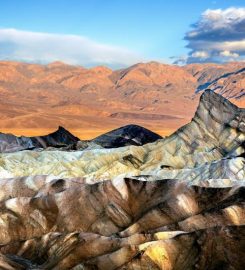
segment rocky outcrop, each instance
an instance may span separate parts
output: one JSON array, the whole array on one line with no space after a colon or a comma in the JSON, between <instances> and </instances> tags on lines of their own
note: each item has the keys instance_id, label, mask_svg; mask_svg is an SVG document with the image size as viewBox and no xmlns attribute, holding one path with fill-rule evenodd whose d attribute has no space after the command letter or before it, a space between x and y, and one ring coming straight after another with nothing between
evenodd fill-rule
<instances>
[{"instance_id":1,"label":"rocky outcrop","mask_svg":"<svg viewBox=\"0 0 245 270\"><path fill-rule=\"evenodd\" d=\"M54 147L58 148L64 146L68 146L76 143L76 142L80 139L76 137L67 130L62 127L59 127L58 130L50 134L43 136L30 137L36 147L40 147L45 148L50 147Z\"/></svg>"},{"instance_id":2,"label":"rocky outcrop","mask_svg":"<svg viewBox=\"0 0 245 270\"><path fill-rule=\"evenodd\" d=\"M13 152L30 149L42 148L46 148L51 147L58 148L62 147L71 146L75 144L80 140L68 131L62 127L59 127L58 130L50 134L44 136L28 137L23 136L19 137L15 136L16 135L0 133L0 152L3 153Z\"/></svg>"},{"instance_id":3,"label":"rocky outcrop","mask_svg":"<svg viewBox=\"0 0 245 270\"><path fill-rule=\"evenodd\" d=\"M134 145L139 146L148 143L154 142L159 139L162 139L162 137L155 133L149 130L139 126L135 125L128 125L117 129L116 129L100 136L92 140L95 143L100 145L105 148L114 148L121 147L129 145Z\"/></svg>"},{"instance_id":4,"label":"rocky outcrop","mask_svg":"<svg viewBox=\"0 0 245 270\"><path fill-rule=\"evenodd\" d=\"M131 239L109 238L100 236L95 234L76 233L65 235L56 233L50 234L39 240L33 239L32 243L26 245L19 253L29 259L23 259L23 257L10 255L1 255L0 262L3 269L84 269L88 270L97 269L156 269L208 269L243 269L244 263L243 255L244 247L244 226L236 227L218 227L186 234L181 232L172 234L140 235ZM43 257L48 255L49 260L44 262ZM145 239L151 242L143 243ZM76 264L78 260L80 263Z\"/></svg>"},{"instance_id":5,"label":"rocky outcrop","mask_svg":"<svg viewBox=\"0 0 245 270\"><path fill-rule=\"evenodd\" d=\"M20 265L18 269L22 267L37 267L34 269L69 269L84 265L85 269L119 269L133 269L153 266L157 269L176 269L182 265L182 270L198 264L201 270L207 265L231 265L237 269L242 269L242 260L233 261L234 251L242 252L244 245L244 224L245 220L244 199L244 186L236 186L224 188L205 188L197 186L190 186L186 183L175 180L166 180L150 182L129 179L108 181L91 185L84 184L82 180L60 179L45 184L33 194L25 189L13 198L2 201L1 212L1 228L0 241L1 263L7 265ZM222 252L228 255L222 258ZM211 245L212 249L205 250ZM173 259L179 257L179 260Z\"/></svg>"},{"instance_id":6,"label":"rocky outcrop","mask_svg":"<svg viewBox=\"0 0 245 270\"><path fill-rule=\"evenodd\" d=\"M239 270L244 268L245 232L245 161L244 157L245 135L245 111L209 89L202 94L198 108L191 122L178 130L170 136L141 146L132 145L116 148L104 149L100 144L105 147L110 143L110 147L118 146L118 140L124 144L141 144L145 138L133 128L130 132L124 128L105 135L100 141L78 142L83 150L61 151L57 148L47 151L26 151L0 154L0 268L5 269L47 269L58 270L99 269L103 270L130 269L182 269L234 269ZM143 128L137 127L141 131L145 132Z\"/></svg>"},{"instance_id":7,"label":"rocky outcrop","mask_svg":"<svg viewBox=\"0 0 245 270\"><path fill-rule=\"evenodd\" d=\"M125 176L152 175L161 179L165 178L184 179L197 182L203 179L209 179L228 178L233 180L244 179L244 143L245 139L244 124L245 115L244 110L237 107L221 96L211 91L205 91L201 97L199 105L195 115L190 123L181 128L169 137L138 147L133 145L114 149L102 149L96 148L88 151L62 152L56 150L45 152L35 152L35 159L33 159L34 153L29 151L19 152L2 156L3 161L0 165L0 173L5 177L32 175L41 175L50 174L63 177L79 177L83 176L92 181L99 181L103 179L111 179L119 175Z\"/></svg>"},{"instance_id":8,"label":"rocky outcrop","mask_svg":"<svg viewBox=\"0 0 245 270\"><path fill-rule=\"evenodd\" d=\"M148 143L154 142L162 137L155 133L149 130L139 126L135 125L128 125L109 132L102 135L91 140L85 140L81 141L73 135L68 131L62 127L59 127L58 130L50 134L43 136L28 137L22 136L19 137L11 134L0 133L0 153L17 152L23 150L33 150L38 149L55 150L57 149L69 151L70 150L76 150L110 148L116 148L125 146L130 145L137 145L139 146Z\"/></svg>"},{"instance_id":9,"label":"rocky outcrop","mask_svg":"<svg viewBox=\"0 0 245 270\"><path fill-rule=\"evenodd\" d=\"M27 137L21 136L22 137L18 137L12 134L8 134L0 133L0 151L1 153L8 152L14 152L23 150L27 149L31 149L35 147L31 139Z\"/></svg>"}]
</instances>

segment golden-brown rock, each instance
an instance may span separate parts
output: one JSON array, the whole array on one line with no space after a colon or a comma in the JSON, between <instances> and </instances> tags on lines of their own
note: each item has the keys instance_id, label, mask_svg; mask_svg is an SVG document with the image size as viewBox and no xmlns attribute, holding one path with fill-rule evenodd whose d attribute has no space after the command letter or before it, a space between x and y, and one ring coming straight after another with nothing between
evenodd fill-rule
<instances>
[{"instance_id":1,"label":"golden-brown rock","mask_svg":"<svg viewBox=\"0 0 245 270\"><path fill-rule=\"evenodd\" d=\"M202 94L198 108L191 122L168 137L142 146L128 146L111 149L95 148L80 150L56 149L25 151L0 154L0 268L8 270L17 269L64 270L68 269L79 270L154 269L159 270L220 269L239 270L244 268L245 234L245 203L244 199L245 175L244 147L245 137L244 110L237 107L223 97L209 90ZM110 143L108 133L104 141ZM52 68L59 68L60 63L56 63ZM110 71L97 69L102 73ZM126 138L130 143L130 139L126 133ZM112 143L116 137L112 136Z\"/></svg>"}]
</instances>

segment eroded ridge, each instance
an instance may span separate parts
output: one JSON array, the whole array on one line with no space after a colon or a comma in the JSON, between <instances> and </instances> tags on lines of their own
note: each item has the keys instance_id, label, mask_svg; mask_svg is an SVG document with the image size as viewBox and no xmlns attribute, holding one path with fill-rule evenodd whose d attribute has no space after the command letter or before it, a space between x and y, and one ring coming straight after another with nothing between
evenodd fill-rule
<instances>
[{"instance_id":1,"label":"eroded ridge","mask_svg":"<svg viewBox=\"0 0 245 270\"><path fill-rule=\"evenodd\" d=\"M103 145L94 144L89 148L81 148L81 142L76 143L71 150L56 148L0 154L0 269L15 269L87 270L98 269L102 270L131 269L180 269L219 269L244 270L245 232L245 162L244 155L245 137L244 110L237 107L224 98L210 91L205 91L201 97L198 108L191 122L180 129L170 136L141 146L131 145L123 147L105 149ZM104 137L106 144L110 142L111 132ZM113 142L118 142L117 132L113 134ZM130 143L131 138L126 133L126 143Z\"/></svg>"}]
</instances>

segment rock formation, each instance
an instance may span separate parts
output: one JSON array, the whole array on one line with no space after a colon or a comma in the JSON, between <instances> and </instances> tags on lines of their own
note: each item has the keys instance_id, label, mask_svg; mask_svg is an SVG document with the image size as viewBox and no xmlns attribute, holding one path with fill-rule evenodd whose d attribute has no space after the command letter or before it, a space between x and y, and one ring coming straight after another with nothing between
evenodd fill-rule
<instances>
[{"instance_id":1,"label":"rock formation","mask_svg":"<svg viewBox=\"0 0 245 270\"><path fill-rule=\"evenodd\" d=\"M109 148L121 147L129 145L136 145L138 146L143 145L147 143L155 142L157 140L162 138L162 137L155 133L142 127L135 125L128 125L112 131L97 137L97 138L93 139L92 141L102 146L102 147Z\"/></svg>"},{"instance_id":2,"label":"rock formation","mask_svg":"<svg viewBox=\"0 0 245 270\"><path fill-rule=\"evenodd\" d=\"M129 125L117 129L90 140L85 141L81 141L73 135L68 131L62 127L59 127L58 130L48 135L31 137L21 136L19 137L12 134L8 134L0 133L0 153L17 152L23 150L28 150L43 149L54 150L58 148L61 150L66 150L102 148L114 148L121 147L129 145L136 145L140 146L157 140L163 138L155 133L142 127L135 125Z\"/></svg>"},{"instance_id":3,"label":"rock formation","mask_svg":"<svg viewBox=\"0 0 245 270\"><path fill-rule=\"evenodd\" d=\"M62 127L59 127L58 130L50 134L44 136L28 137L23 136L19 137L12 134L6 134L0 133L0 152L4 153L5 152L13 152L23 150L39 148L55 147L56 148L68 146L75 144L80 140Z\"/></svg>"},{"instance_id":4,"label":"rock formation","mask_svg":"<svg viewBox=\"0 0 245 270\"><path fill-rule=\"evenodd\" d=\"M2 153L0 159L0 269L47 269L58 270L99 269L103 270L130 269L184 269L222 269L239 270L244 268L245 234L245 110L234 105L226 99L210 90L206 90L201 96L197 110L191 122L184 126L168 137L160 139L153 133L140 127L131 126L113 131L89 142L78 142L73 150L61 150L55 147L48 150L27 150L11 153ZM54 137L47 142L53 142ZM140 135L145 132L145 137Z\"/></svg>"},{"instance_id":5,"label":"rock formation","mask_svg":"<svg viewBox=\"0 0 245 270\"><path fill-rule=\"evenodd\" d=\"M38 175L43 175L50 174L63 177L77 177L84 176L94 182L98 179L110 179L119 175L129 176L148 175L152 175L160 179L165 178L170 178L187 179L193 181L197 181L202 178L205 179L211 179L226 178L235 180L244 178L244 142L245 138L244 131L244 110L237 107L221 96L207 89L202 95L195 115L190 123L184 126L167 138L139 147L133 145L114 149L97 149L89 151L85 151L61 152L56 150L47 152L17 152L10 155L6 154L1 156L4 161L0 167L0 173L9 177L15 176Z\"/></svg>"}]
</instances>

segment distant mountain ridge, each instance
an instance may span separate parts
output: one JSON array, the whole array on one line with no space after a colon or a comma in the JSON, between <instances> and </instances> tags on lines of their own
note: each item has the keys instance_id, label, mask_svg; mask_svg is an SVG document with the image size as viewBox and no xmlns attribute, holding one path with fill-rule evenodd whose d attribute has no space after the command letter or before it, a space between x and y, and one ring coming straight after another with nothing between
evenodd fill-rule
<instances>
[{"instance_id":1,"label":"distant mountain ridge","mask_svg":"<svg viewBox=\"0 0 245 270\"><path fill-rule=\"evenodd\" d=\"M59 62L55 62L48 65L28 64L24 63L1 61L0 66L0 128L5 130L12 129L15 134L15 130L24 135L26 129L43 129L54 130L58 125L70 129L79 129L82 133L86 134L88 130L95 130L95 135L129 124L139 125L155 131L160 131L166 129L173 131L191 120L192 116L196 109L201 92L208 88L222 95L240 107L245 107L245 62L235 62L224 64L193 64L185 66L166 65L156 62L140 63L127 68L114 71L106 67L96 67L88 69L78 66L69 65Z\"/></svg>"}]
</instances>

